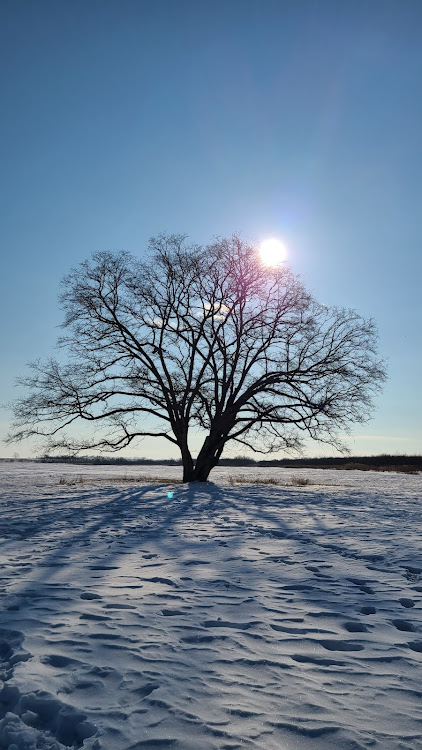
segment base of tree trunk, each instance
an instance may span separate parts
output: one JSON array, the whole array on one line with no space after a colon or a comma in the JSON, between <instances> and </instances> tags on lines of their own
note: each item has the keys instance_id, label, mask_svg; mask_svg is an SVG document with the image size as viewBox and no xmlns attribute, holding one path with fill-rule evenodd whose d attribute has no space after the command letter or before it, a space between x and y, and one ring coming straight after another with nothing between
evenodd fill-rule
<instances>
[{"instance_id":1,"label":"base of tree trunk","mask_svg":"<svg viewBox=\"0 0 422 750\"><path fill-rule=\"evenodd\" d=\"M204 482L208 481L209 475L213 466L211 465L209 466L203 466L192 468L184 468L183 475L183 482L185 483Z\"/></svg>"}]
</instances>

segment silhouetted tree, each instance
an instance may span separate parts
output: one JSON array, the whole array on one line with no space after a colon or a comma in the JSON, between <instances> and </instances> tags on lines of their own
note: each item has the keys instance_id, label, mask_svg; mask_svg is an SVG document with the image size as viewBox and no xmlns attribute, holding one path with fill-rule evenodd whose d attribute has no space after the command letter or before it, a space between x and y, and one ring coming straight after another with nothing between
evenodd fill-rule
<instances>
[{"instance_id":1,"label":"silhouetted tree","mask_svg":"<svg viewBox=\"0 0 422 750\"><path fill-rule=\"evenodd\" d=\"M147 260L142 261L125 252L100 252L76 268L63 280L62 306L66 313L60 345L70 353L67 365L54 360L33 363L30 375L20 380L30 393L15 404L15 421L9 442L40 435L46 437L48 450L122 449L141 437L161 436L180 448L184 481L205 481L229 442L267 454L282 449L299 449L303 435L341 447L338 434L351 424L367 420L373 397L386 375L377 355L374 321L362 319L355 311L319 305L287 267L264 267L257 249L235 236L204 247L186 245L184 237L163 235L151 240ZM80 440L65 434L66 428L82 420L97 426L92 438ZM202 430L203 442L195 461L190 450L192 429Z\"/></svg>"}]
</instances>

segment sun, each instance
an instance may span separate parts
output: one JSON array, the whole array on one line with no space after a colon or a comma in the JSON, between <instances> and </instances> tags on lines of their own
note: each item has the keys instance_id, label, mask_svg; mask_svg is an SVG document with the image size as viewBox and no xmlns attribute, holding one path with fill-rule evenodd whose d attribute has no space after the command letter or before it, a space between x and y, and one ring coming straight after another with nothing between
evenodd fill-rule
<instances>
[{"instance_id":1,"label":"sun","mask_svg":"<svg viewBox=\"0 0 422 750\"><path fill-rule=\"evenodd\" d=\"M260 243L259 250L261 261L267 266L275 267L280 265L286 260L287 252L285 245L279 240L275 238L270 238Z\"/></svg>"}]
</instances>

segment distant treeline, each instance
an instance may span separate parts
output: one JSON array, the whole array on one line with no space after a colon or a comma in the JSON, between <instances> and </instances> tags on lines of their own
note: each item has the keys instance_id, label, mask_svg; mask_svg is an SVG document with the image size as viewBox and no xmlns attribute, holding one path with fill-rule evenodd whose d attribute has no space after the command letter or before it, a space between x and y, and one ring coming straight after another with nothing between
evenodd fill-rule
<instances>
[{"instance_id":1,"label":"distant treeline","mask_svg":"<svg viewBox=\"0 0 422 750\"><path fill-rule=\"evenodd\" d=\"M219 466L234 466L302 468L339 469L381 470L422 471L422 455L399 455L382 454L371 456L305 457L259 460L247 457L224 458L219 461ZM81 465L128 465L132 466L141 465L159 465L176 466L181 465L181 459L160 459L94 456L50 456L46 455L37 459L5 459L19 461L33 460L43 463L67 463Z\"/></svg>"}]
</instances>

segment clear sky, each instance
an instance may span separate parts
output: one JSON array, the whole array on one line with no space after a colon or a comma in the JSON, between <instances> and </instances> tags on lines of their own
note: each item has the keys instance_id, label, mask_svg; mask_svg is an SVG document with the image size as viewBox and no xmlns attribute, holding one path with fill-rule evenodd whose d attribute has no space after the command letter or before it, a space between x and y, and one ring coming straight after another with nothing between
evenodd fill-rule
<instances>
[{"instance_id":1,"label":"clear sky","mask_svg":"<svg viewBox=\"0 0 422 750\"><path fill-rule=\"evenodd\" d=\"M389 379L371 422L354 430L353 454L422 452L422 259L422 2L416 0L46 0L3 0L0 6L0 117L1 359L0 401L4 403L15 397L14 379L31 359L52 355L61 317L56 298L62 275L96 250L123 249L142 255L149 237L162 231L185 233L200 244L238 231L246 238L282 237L289 247L289 263L322 303L344 305L376 319L380 333L380 350L389 362ZM169 443L144 442L131 455L169 456ZM30 446L0 447L0 455L30 455ZM0 438L6 434L10 413L0 411ZM323 452L317 444L310 445L311 455Z\"/></svg>"}]
</instances>

